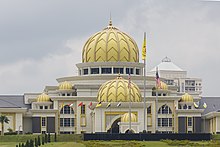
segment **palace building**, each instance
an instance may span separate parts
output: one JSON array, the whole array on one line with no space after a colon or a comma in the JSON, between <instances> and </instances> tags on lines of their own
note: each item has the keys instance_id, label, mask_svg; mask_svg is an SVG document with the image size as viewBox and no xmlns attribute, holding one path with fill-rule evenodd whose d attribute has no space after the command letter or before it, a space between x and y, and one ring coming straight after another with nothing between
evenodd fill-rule
<instances>
[{"instance_id":1,"label":"palace building","mask_svg":"<svg viewBox=\"0 0 220 147\"><path fill-rule=\"evenodd\" d=\"M166 56L161 63L150 71L144 77L144 63L140 62L139 55L140 51L134 39L114 26L110 19L109 26L89 37L82 49L82 62L77 64L78 72L78 76L62 77L57 79L57 85L45 86L41 93L25 93L22 95L0 95L0 115L5 115L10 119L9 123L4 125L4 131L7 132L11 129L15 132L22 133L31 133L35 134L48 133L73 134L102 132L125 133L129 131L130 126L133 133L143 132L144 129L149 133L153 133L157 132L164 133L220 133L220 114L219 109L220 98L212 97L202 98L202 80L199 78L191 78L187 76L187 71L183 70L177 66ZM156 86L155 76L158 71L160 77L159 86ZM144 95L146 95L146 103L144 103ZM147 84L144 87L144 78Z\"/></svg>"}]
</instances>

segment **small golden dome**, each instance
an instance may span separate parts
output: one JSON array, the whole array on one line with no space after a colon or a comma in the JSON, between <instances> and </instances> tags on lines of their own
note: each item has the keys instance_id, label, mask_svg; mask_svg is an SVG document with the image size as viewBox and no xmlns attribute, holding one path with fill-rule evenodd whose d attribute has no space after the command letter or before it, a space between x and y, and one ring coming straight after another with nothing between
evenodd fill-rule
<instances>
[{"instance_id":1,"label":"small golden dome","mask_svg":"<svg viewBox=\"0 0 220 147\"><path fill-rule=\"evenodd\" d=\"M133 62L139 62L139 52L138 47L136 43L130 36L116 28L116 27L112 26L111 19L109 25L109 26L101 31L93 35L88 39L83 48L82 57L82 62Z\"/></svg>"},{"instance_id":2,"label":"small golden dome","mask_svg":"<svg viewBox=\"0 0 220 147\"><path fill-rule=\"evenodd\" d=\"M121 118L121 122L129 122L129 113L125 113ZM135 114L131 113L131 122L137 122L137 118Z\"/></svg>"},{"instance_id":3,"label":"small golden dome","mask_svg":"<svg viewBox=\"0 0 220 147\"><path fill-rule=\"evenodd\" d=\"M164 90L168 90L168 88L167 84L162 81L160 81L160 89Z\"/></svg>"},{"instance_id":4,"label":"small golden dome","mask_svg":"<svg viewBox=\"0 0 220 147\"><path fill-rule=\"evenodd\" d=\"M37 102L50 102L50 98L47 94L43 93L37 97Z\"/></svg>"},{"instance_id":5,"label":"small golden dome","mask_svg":"<svg viewBox=\"0 0 220 147\"><path fill-rule=\"evenodd\" d=\"M180 101L183 102L193 102L193 97L187 93L185 93L182 97Z\"/></svg>"},{"instance_id":6,"label":"small golden dome","mask_svg":"<svg viewBox=\"0 0 220 147\"><path fill-rule=\"evenodd\" d=\"M98 101L101 102L129 102L129 81L124 79L121 77L117 77L116 79L108 81L101 86L98 92ZM140 102L141 100L141 95L140 91L138 87L135 83L131 82L130 85L131 89L131 93L130 98L131 96L131 102Z\"/></svg>"},{"instance_id":7,"label":"small golden dome","mask_svg":"<svg viewBox=\"0 0 220 147\"><path fill-rule=\"evenodd\" d=\"M73 88L72 84L66 81L59 84L59 90L72 90L72 86Z\"/></svg>"}]
</instances>

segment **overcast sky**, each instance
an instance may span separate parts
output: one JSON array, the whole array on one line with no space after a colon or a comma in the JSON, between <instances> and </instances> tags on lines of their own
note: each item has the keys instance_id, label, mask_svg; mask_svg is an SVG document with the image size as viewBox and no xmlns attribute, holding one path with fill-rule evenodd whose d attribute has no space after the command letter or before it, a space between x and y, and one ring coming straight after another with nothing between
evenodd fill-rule
<instances>
[{"instance_id":1,"label":"overcast sky","mask_svg":"<svg viewBox=\"0 0 220 147\"><path fill-rule=\"evenodd\" d=\"M0 0L0 90L0 94L22 94L26 92L42 92L45 85L57 85L56 78L68 76L76 75L77 71L75 64L81 62L81 53L83 45L90 36L108 25L110 11L112 15L113 25L132 36L136 41L140 50L143 39L143 32L146 31L148 36L147 63L149 70L161 62L166 55L177 65L188 72L189 77L198 77L203 79L203 96L220 96L218 91L220 80L219 76L220 70L220 21L219 17L220 11L220 2L205 2L201 0L113 0L109 1L99 0L80 0L76 1L70 0L37 0L21 0L17 1L9 0Z\"/></svg>"}]
</instances>

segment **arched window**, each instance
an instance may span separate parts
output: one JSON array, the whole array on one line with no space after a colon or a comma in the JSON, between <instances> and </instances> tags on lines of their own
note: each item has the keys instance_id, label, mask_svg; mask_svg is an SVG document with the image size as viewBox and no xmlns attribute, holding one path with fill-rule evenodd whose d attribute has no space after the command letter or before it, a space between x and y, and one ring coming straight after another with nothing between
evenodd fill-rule
<instances>
[{"instance_id":1,"label":"arched window","mask_svg":"<svg viewBox=\"0 0 220 147\"><path fill-rule=\"evenodd\" d=\"M67 105L66 105L60 110L60 114L74 114L74 112L73 108L72 108Z\"/></svg>"},{"instance_id":2,"label":"arched window","mask_svg":"<svg viewBox=\"0 0 220 147\"><path fill-rule=\"evenodd\" d=\"M172 112L169 106L165 104L166 105L161 106L158 111L158 114L172 114Z\"/></svg>"}]
</instances>

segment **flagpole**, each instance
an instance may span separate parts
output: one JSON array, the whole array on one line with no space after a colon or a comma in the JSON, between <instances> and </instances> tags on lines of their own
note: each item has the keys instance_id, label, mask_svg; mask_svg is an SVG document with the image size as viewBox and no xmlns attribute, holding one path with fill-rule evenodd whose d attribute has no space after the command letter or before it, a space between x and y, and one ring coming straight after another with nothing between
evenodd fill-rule
<instances>
[{"instance_id":1,"label":"flagpole","mask_svg":"<svg viewBox=\"0 0 220 147\"><path fill-rule=\"evenodd\" d=\"M102 108L100 108L101 110L101 133L102 131Z\"/></svg>"},{"instance_id":2,"label":"flagpole","mask_svg":"<svg viewBox=\"0 0 220 147\"><path fill-rule=\"evenodd\" d=\"M156 107L155 105L156 111L155 110L156 115L156 119L155 124L156 122L155 127L155 133L157 133L158 129L158 93L159 85L158 80L159 76L158 73L158 68L157 66L156 71L157 75L155 76L158 76L158 77L155 78L157 78L156 83ZM159 80L159 82L160 82L160 81Z\"/></svg>"},{"instance_id":3,"label":"flagpole","mask_svg":"<svg viewBox=\"0 0 220 147\"><path fill-rule=\"evenodd\" d=\"M129 85L128 89L129 87L129 133L131 133L131 83L130 83L131 81L131 77L130 72L131 74L131 70L130 68L129 75L129 82L128 87Z\"/></svg>"},{"instance_id":4,"label":"flagpole","mask_svg":"<svg viewBox=\"0 0 220 147\"><path fill-rule=\"evenodd\" d=\"M146 58L144 58L144 128L143 132L146 132ZM144 32L144 41L146 41L146 32ZM145 47L146 49L146 46Z\"/></svg>"}]
</instances>

